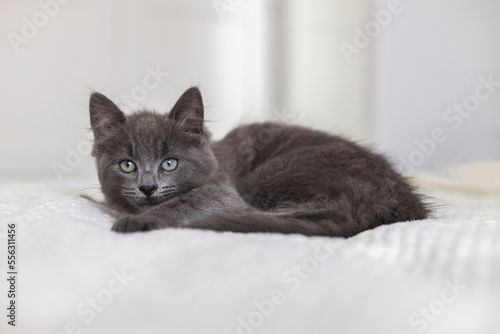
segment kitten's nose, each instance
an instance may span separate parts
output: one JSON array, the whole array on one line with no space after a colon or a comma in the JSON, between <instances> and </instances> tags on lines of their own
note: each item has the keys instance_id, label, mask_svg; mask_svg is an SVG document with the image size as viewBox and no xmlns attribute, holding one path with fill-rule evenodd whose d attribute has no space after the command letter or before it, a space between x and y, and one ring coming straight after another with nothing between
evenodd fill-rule
<instances>
[{"instance_id":1,"label":"kitten's nose","mask_svg":"<svg viewBox=\"0 0 500 334\"><path fill-rule=\"evenodd\" d=\"M156 191L157 187L156 185L148 185L146 186L140 186L139 189L142 193L149 197L150 196Z\"/></svg>"}]
</instances>

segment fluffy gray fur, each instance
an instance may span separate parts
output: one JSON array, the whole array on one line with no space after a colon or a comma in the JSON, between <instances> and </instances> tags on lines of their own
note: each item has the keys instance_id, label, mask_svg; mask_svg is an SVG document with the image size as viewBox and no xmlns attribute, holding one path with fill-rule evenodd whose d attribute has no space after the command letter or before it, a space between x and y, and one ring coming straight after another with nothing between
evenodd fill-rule
<instances>
[{"instance_id":1,"label":"fluffy gray fur","mask_svg":"<svg viewBox=\"0 0 500 334\"><path fill-rule=\"evenodd\" d=\"M340 137L300 127L269 123L244 125L235 129L220 141L212 142L204 123L204 110L202 97L198 88L192 87L183 94L169 113L165 115L145 110L127 116L110 100L100 93L93 93L90 99L90 119L95 138L93 155L96 159L99 178L108 206L123 214L111 228L118 232L144 231L169 227L205 229L218 231L296 233L307 235L336 236L348 237L377 226L396 222L425 219L429 213L421 198L404 178L395 171L385 158ZM161 168L162 161L173 158L179 163L174 171L167 171ZM119 167L122 160L135 163L136 170L126 173Z\"/></svg>"}]
</instances>

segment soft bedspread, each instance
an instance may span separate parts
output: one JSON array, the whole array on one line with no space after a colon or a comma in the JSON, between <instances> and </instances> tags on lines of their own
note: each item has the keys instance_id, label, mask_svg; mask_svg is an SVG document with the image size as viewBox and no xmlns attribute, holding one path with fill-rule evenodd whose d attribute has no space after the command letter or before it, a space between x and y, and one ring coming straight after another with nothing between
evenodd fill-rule
<instances>
[{"instance_id":1,"label":"soft bedspread","mask_svg":"<svg viewBox=\"0 0 500 334\"><path fill-rule=\"evenodd\" d=\"M110 232L113 218L91 201L77 195L75 184L19 183L2 184L0 190L0 255L2 315L0 325L0 333L257 333L481 333L500 333L500 198L499 194L475 195L446 191L434 192L440 198L434 219L383 226L348 239L332 238L309 238L297 235L215 233L207 231L171 229L127 235ZM7 274L7 225L16 223L17 251L16 328L7 324L9 282L5 278Z\"/></svg>"}]
</instances>

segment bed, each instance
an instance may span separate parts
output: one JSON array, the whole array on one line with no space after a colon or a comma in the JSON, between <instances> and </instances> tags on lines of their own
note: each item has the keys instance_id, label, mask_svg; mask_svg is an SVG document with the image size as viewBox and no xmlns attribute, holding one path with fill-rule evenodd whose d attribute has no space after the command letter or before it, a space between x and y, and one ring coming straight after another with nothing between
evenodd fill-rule
<instances>
[{"instance_id":1,"label":"bed","mask_svg":"<svg viewBox=\"0 0 500 334\"><path fill-rule=\"evenodd\" d=\"M491 163L458 167L443 174L420 175L414 180L435 203L433 217L424 221L404 222L379 227L348 239L309 237L297 235L221 233L184 229L170 229L127 235L110 232L113 217L94 202L80 195L98 195L82 181L74 183L41 182L4 182L0 188L0 271L8 280L7 253L10 225L15 224L16 244L15 327L8 324L10 282L4 278L0 282L3 310L0 333L218 333L222 334L245 333L392 333L397 334L430 333L500 333L500 164Z\"/></svg>"}]
</instances>

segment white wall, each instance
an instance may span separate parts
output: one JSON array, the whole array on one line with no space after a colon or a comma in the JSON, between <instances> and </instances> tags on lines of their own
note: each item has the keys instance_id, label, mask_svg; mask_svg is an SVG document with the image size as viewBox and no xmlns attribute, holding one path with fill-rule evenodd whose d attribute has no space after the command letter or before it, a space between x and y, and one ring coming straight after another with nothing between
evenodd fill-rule
<instances>
[{"instance_id":1,"label":"white wall","mask_svg":"<svg viewBox=\"0 0 500 334\"><path fill-rule=\"evenodd\" d=\"M344 135L356 139L366 138L370 125L369 91L370 83L371 51L367 50L356 56L354 61L349 63L339 47L342 43L352 43L354 28L365 23L369 7L369 1L363 0L307 0L289 0L288 45L287 53L289 57L285 73L286 105L298 112L297 123Z\"/></svg>"},{"instance_id":2,"label":"white wall","mask_svg":"<svg viewBox=\"0 0 500 334\"><path fill-rule=\"evenodd\" d=\"M73 170L63 175L64 181L96 176L93 159L86 155L67 164L68 150L85 149L89 139L80 131L88 126L88 98L91 90L98 90L118 102L123 94L138 93L149 67L169 74L137 104L166 112L188 85L199 85L204 94L210 128L219 137L239 123L279 118L375 143L377 147L407 161L418 148L414 141L428 138L436 127L446 129L449 137L416 167L434 169L454 163L500 158L500 92L483 102L478 110L454 132L442 118L445 111L474 92L478 76L492 75L500 81L500 2L493 0L459 1L400 0L404 10L393 18L390 24L348 60L340 49L342 45L355 43L355 27L363 27L373 19L369 11L387 8L386 0L282 0L216 1L236 4L220 18L211 0L0 0L0 123L0 180L39 178L58 179L52 168L53 163L60 163ZM21 35L25 18L30 21L41 12L40 3L54 3L69 1L31 38L15 52L8 37L12 32Z\"/></svg>"},{"instance_id":3,"label":"white wall","mask_svg":"<svg viewBox=\"0 0 500 334\"><path fill-rule=\"evenodd\" d=\"M374 66L375 74L373 82L374 112L378 116L374 136L384 150L407 161L405 171L413 168L438 169L455 164L483 160L500 159L500 87L475 110L468 116L460 117L447 111L456 104L461 104L472 95L479 84L478 77L492 76L496 82L500 82L500 2L496 0L459 1L453 0L421 0L417 1L401 0L402 10L374 41L375 62ZM430 140L435 129L442 129L444 135L433 145ZM373 7L377 10L387 8L387 1L376 1ZM421 146L425 143L424 149L418 148L417 140Z\"/></svg>"},{"instance_id":4,"label":"white wall","mask_svg":"<svg viewBox=\"0 0 500 334\"><path fill-rule=\"evenodd\" d=\"M64 179L95 175L92 157L85 155L81 162L73 158L74 167L66 163L68 147L75 151L86 146L80 141L88 141L81 130L89 127L88 110L88 98L91 90L100 91L116 101L122 100L122 95L135 92L138 106L167 111L184 90L192 85L199 85L203 92L211 128L219 136L240 121L248 101L252 101L251 109L263 109L267 108L264 82L268 82L263 65L262 29L250 29L261 24L262 1L244 4L220 18L211 1L145 1L99 0L71 1L59 9L27 44L19 45L17 53L8 38L11 32L22 36L23 17L33 22L33 15L38 16L42 9L37 1L0 1L0 61L1 71L0 84L1 98L0 147L2 159L0 179L56 178L51 166L56 161L71 168L73 172L64 174ZM168 77L161 76L157 86L142 97L140 87L148 73L148 68L168 73ZM45 3L54 3L54 0L41 0ZM150 80L148 86L155 82Z\"/></svg>"},{"instance_id":5,"label":"white wall","mask_svg":"<svg viewBox=\"0 0 500 334\"><path fill-rule=\"evenodd\" d=\"M338 53L338 43L352 24L362 21L364 0L346 6L340 1L275 1L259 0L232 2L235 7L220 14L213 6L214 1L196 0L143 1L105 0L70 1L56 9L52 6L57 0L14 0L0 2L0 38L1 96L0 148L2 160L0 179L57 178L52 165L58 163L72 170L63 175L64 180L95 176L93 161L87 154L68 159L68 149L82 153L88 147L89 140L81 130L89 126L87 106L90 90L97 90L126 106L121 96L135 92L140 106L166 111L189 85L199 85L204 94L210 128L218 138L239 123L271 119L283 119L328 130L335 130L361 137L367 125L364 121L366 85L363 74L367 66L344 68L345 60ZM40 3L45 3L54 14L45 22L37 22L44 26L25 44L18 45L17 53L8 35L14 33L21 36L25 18L31 22L44 16ZM149 68L168 73L155 88L141 96L141 86ZM347 20L340 8L349 13Z\"/></svg>"}]
</instances>

